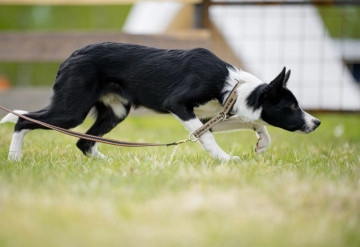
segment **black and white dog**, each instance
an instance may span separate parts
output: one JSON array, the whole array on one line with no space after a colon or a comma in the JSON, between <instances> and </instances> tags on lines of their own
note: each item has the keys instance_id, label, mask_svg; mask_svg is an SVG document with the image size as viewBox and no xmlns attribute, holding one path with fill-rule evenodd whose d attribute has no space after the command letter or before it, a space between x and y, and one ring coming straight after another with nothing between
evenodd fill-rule
<instances>
[{"instance_id":1,"label":"black and white dog","mask_svg":"<svg viewBox=\"0 0 360 247\"><path fill-rule=\"evenodd\" d=\"M76 51L60 65L53 88L53 94L50 105L41 110L33 112L16 111L31 118L64 128L74 128L82 123L92 108L96 110L96 120L87 133L92 135L101 136L107 133L127 117L131 107L144 107L160 113L172 113L190 133L202 126L202 121L213 117L222 109L222 105L237 82L241 80L245 81L237 90L237 100L231 112L231 117L213 127L211 132L217 132L244 129L255 130L259 139L255 148L257 154L264 153L270 143L270 138L264 125L272 125L292 132L310 133L320 125L320 121L302 110L293 94L285 87L290 75L290 70L285 75L285 69L268 85L249 73L239 70L223 61L211 52L202 48L187 50L172 50L158 49L137 45L107 42L87 46ZM9 114L0 122L16 122L9 153L9 159L20 159L23 139L29 131L44 127ZM200 145L213 157L225 161L238 158L227 154L218 146L212 133L208 131L199 138ZM96 157L106 157L97 150L96 142L80 139L76 146L85 154Z\"/></svg>"}]
</instances>

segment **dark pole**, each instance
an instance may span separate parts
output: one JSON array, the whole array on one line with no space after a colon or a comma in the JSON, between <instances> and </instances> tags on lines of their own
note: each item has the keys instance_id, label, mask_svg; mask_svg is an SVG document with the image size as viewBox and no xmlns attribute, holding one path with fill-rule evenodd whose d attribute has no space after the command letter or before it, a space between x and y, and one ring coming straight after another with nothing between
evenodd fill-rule
<instances>
[{"instance_id":1,"label":"dark pole","mask_svg":"<svg viewBox=\"0 0 360 247\"><path fill-rule=\"evenodd\" d=\"M198 29L201 28L209 28L210 24L209 19L209 15L208 13L211 2L210 0L203 0L202 2L194 5L194 27Z\"/></svg>"},{"instance_id":2,"label":"dark pole","mask_svg":"<svg viewBox=\"0 0 360 247\"><path fill-rule=\"evenodd\" d=\"M199 29L204 28L204 2L202 2L194 5L194 24L194 28Z\"/></svg>"}]
</instances>

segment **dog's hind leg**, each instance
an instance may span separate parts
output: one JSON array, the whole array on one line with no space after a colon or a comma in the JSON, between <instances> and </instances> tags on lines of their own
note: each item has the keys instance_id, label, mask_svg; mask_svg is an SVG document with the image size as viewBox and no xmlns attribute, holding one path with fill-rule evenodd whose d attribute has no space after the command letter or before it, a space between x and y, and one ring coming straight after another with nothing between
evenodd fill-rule
<instances>
[{"instance_id":1,"label":"dog's hind leg","mask_svg":"<svg viewBox=\"0 0 360 247\"><path fill-rule=\"evenodd\" d=\"M21 153L23 140L25 136L30 130L28 129L24 129L20 131L15 131L12 137L12 139L9 151L8 160L20 160L21 158Z\"/></svg>"},{"instance_id":2,"label":"dog's hind leg","mask_svg":"<svg viewBox=\"0 0 360 247\"><path fill-rule=\"evenodd\" d=\"M126 118L130 110L130 104L129 106L125 100L121 101L118 97L112 98L115 100L110 100L107 98L102 97L94 106L96 111L97 116L96 120L90 129L85 133L92 135L98 136L102 136L107 133L111 131L114 127ZM97 144L96 142L83 139L78 139L77 146L85 155L89 155L93 157L107 158L97 150Z\"/></svg>"},{"instance_id":3,"label":"dog's hind leg","mask_svg":"<svg viewBox=\"0 0 360 247\"><path fill-rule=\"evenodd\" d=\"M82 123L96 100L96 92L84 94L74 91L69 91L69 93L58 92L54 89L54 94L50 105L41 110L35 112L25 113L24 115L36 120L37 120L66 129L74 128ZM26 134L30 131L36 129L49 129L43 126L21 118L19 118L16 123L8 156L9 160L20 160L23 140Z\"/></svg>"},{"instance_id":4,"label":"dog's hind leg","mask_svg":"<svg viewBox=\"0 0 360 247\"><path fill-rule=\"evenodd\" d=\"M14 133L12 137L12 140L9 151L9 158L19 160L21 152L23 140L25 136L29 131L29 130L24 129L22 130ZM2 119L1 119L0 123L12 122L17 123L19 117L13 114L9 113ZM13 111L19 114L26 114L29 112L19 110L15 110Z\"/></svg>"},{"instance_id":5,"label":"dog's hind leg","mask_svg":"<svg viewBox=\"0 0 360 247\"><path fill-rule=\"evenodd\" d=\"M29 126L24 126L20 127L19 122L23 123L25 121L17 116L10 113L4 117L1 121L0 123L10 122L14 122L16 123L14 132L12 136L12 140L10 145L8 157L8 160L20 160L21 158L21 152L24 138L26 134L32 130L33 129ZM32 117L30 112L25 111L21 111L17 110L13 112Z\"/></svg>"},{"instance_id":6,"label":"dog's hind leg","mask_svg":"<svg viewBox=\"0 0 360 247\"><path fill-rule=\"evenodd\" d=\"M73 114L64 115L49 108L44 109L36 112L32 112L24 114L24 115L33 119L37 120L60 127L68 129L73 128L77 126L82 123L85 117L76 114L74 111ZM19 118L15 126L9 151L8 160L20 160L23 140L26 134L32 130L37 129L49 129L43 126L21 118Z\"/></svg>"},{"instance_id":7,"label":"dog's hind leg","mask_svg":"<svg viewBox=\"0 0 360 247\"><path fill-rule=\"evenodd\" d=\"M88 112L80 112L70 108L68 113L58 111L49 107L42 110L35 112L31 112L24 115L36 120L37 120L53 125L63 128L68 129L73 128L81 124L84 120ZM15 126L13 135L10 147L8 159L11 160L20 160L23 140L26 134L32 130L39 129L49 129L43 126L21 118L19 118Z\"/></svg>"}]
</instances>

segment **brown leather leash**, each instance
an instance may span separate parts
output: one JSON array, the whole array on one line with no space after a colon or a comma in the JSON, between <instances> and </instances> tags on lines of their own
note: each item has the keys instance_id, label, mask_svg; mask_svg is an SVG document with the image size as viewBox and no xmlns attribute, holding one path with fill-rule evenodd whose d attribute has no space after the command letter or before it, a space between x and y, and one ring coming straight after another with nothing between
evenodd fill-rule
<instances>
[{"instance_id":1,"label":"brown leather leash","mask_svg":"<svg viewBox=\"0 0 360 247\"><path fill-rule=\"evenodd\" d=\"M181 144L190 141L194 142L198 140L198 138L213 127L217 123L226 119L232 107L236 101L237 96L235 92L240 84L244 83L244 81L239 81L235 86L229 95L225 102L224 107L217 115L208 121L201 127L195 131L190 133L188 139L182 140L176 142L164 144L158 143L141 143L121 141L91 135L68 130L63 128L59 127L33 119L10 110L2 106L0 106L1 109L31 122L33 122L48 128L71 136L92 141L118 146L135 147L160 146L169 146Z\"/></svg>"}]
</instances>

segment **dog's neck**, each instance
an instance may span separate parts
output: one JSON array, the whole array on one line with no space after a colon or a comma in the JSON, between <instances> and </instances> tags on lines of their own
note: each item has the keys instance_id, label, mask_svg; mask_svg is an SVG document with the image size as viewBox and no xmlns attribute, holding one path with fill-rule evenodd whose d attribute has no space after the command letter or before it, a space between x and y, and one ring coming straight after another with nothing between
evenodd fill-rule
<instances>
[{"instance_id":1,"label":"dog's neck","mask_svg":"<svg viewBox=\"0 0 360 247\"><path fill-rule=\"evenodd\" d=\"M244 71L239 70L235 68L228 68L229 74L226 80L224 89L223 90L224 95L223 104L231 92L231 91L240 80L245 82L239 86L237 90L237 100L232 109L231 114L237 115L245 121L256 122L261 120L262 106L255 110L248 106L248 99L249 95L260 85L265 83L261 81L261 80L249 73Z\"/></svg>"}]
</instances>

